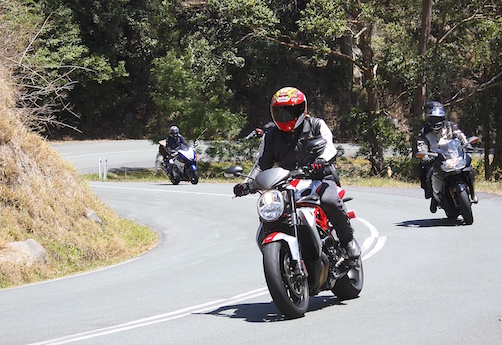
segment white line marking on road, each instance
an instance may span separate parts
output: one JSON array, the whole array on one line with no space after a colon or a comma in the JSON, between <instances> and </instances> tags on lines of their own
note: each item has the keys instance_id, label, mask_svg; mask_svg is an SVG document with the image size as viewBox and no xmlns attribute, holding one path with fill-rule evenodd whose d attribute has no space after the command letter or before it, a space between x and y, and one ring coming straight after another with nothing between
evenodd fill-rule
<instances>
[{"instance_id":1,"label":"white line marking on road","mask_svg":"<svg viewBox=\"0 0 502 345\"><path fill-rule=\"evenodd\" d=\"M367 260L368 259L374 255L382 249L386 242L387 238L386 236L383 236L378 238L376 243L372 250L365 255L364 254L363 260Z\"/></svg>"},{"instance_id":2,"label":"white line marking on road","mask_svg":"<svg viewBox=\"0 0 502 345\"><path fill-rule=\"evenodd\" d=\"M53 339L34 343L30 345L48 345L65 344L94 338L106 335L125 331L168 321L178 319L198 313L203 313L211 311L221 307L245 301L254 298L260 297L269 294L268 289L264 287L237 295L227 299L221 299L189 307L170 312L149 317L112 326ZM374 255L383 248L386 241L386 237L380 237L377 229L369 222L360 218L356 218L370 229L371 236L366 239L362 248L370 248L375 240L376 243L371 250L362 257L363 261ZM367 244L368 239L373 243Z\"/></svg>"},{"instance_id":3,"label":"white line marking on road","mask_svg":"<svg viewBox=\"0 0 502 345\"><path fill-rule=\"evenodd\" d=\"M120 189L125 190L144 191L149 192L172 193L186 194L201 195L224 196L227 197L232 197L235 195L229 194L207 193L188 191L184 191L168 189L141 188L123 187L106 185L102 185L98 183L96 184L92 183L94 184L90 184L91 187L96 188Z\"/></svg>"},{"instance_id":4,"label":"white line marking on road","mask_svg":"<svg viewBox=\"0 0 502 345\"><path fill-rule=\"evenodd\" d=\"M65 156L64 157L65 159L76 158L84 157L97 156L103 156L115 154L126 154L131 153L144 152L149 154L154 151L158 151L156 150L132 150L128 151L116 151L106 152L92 153L79 155Z\"/></svg>"},{"instance_id":5,"label":"white line marking on road","mask_svg":"<svg viewBox=\"0 0 502 345\"><path fill-rule=\"evenodd\" d=\"M361 250L363 253L369 250L370 251L363 256L364 261L368 259L382 249L386 242L387 236L380 236L378 231L371 223L360 217L354 218L367 227L370 232L371 236L365 239L364 243L361 247Z\"/></svg>"},{"instance_id":6,"label":"white line marking on road","mask_svg":"<svg viewBox=\"0 0 502 345\"><path fill-rule=\"evenodd\" d=\"M143 327L185 317L195 313L203 313L226 305L238 303L249 299L262 296L268 294L267 288L260 288L226 299L222 299L182 309L176 311L158 315L133 321L117 325L86 332L79 333L72 335L30 344L33 345L65 344L69 343L98 337L109 334L125 331L136 328Z\"/></svg>"},{"instance_id":7,"label":"white line marking on road","mask_svg":"<svg viewBox=\"0 0 502 345\"><path fill-rule=\"evenodd\" d=\"M107 266L79 273L77 273L49 280L33 283L15 287L9 288L7 289L22 289L27 288L38 285L47 284L63 280L65 280L86 275L101 271L107 270L123 265L130 263L137 260L141 258L141 254L140 256L121 262Z\"/></svg>"}]
</instances>

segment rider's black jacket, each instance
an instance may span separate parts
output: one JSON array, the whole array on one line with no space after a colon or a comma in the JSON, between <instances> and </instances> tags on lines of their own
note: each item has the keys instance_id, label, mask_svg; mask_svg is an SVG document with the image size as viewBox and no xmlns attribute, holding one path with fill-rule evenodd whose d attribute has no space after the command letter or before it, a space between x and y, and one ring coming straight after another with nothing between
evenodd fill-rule
<instances>
[{"instance_id":1,"label":"rider's black jacket","mask_svg":"<svg viewBox=\"0 0 502 345\"><path fill-rule=\"evenodd\" d=\"M276 164L280 167L289 170L295 169L298 162L305 154L304 147L308 140L322 136L327 140L327 145L325 151L319 156L330 162L336 155L336 149L333 143L332 135L324 121L318 118L306 116L302 124L291 133L282 132L276 125L268 130L264 137L264 141L260 150L259 156L255 165L249 175L254 178L261 171L271 168ZM299 163L306 164L311 163L316 157L306 157L303 162Z\"/></svg>"},{"instance_id":2,"label":"rider's black jacket","mask_svg":"<svg viewBox=\"0 0 502 345\"><path fill-rule=\"evenodd\" d=\"M188 144L187 140L181 135L179 134L175 137L174 137L171 135L168 136L166 140L166 145L169 152L173 152L182 144L188 145Z\"/></svg>"}]
</instances>

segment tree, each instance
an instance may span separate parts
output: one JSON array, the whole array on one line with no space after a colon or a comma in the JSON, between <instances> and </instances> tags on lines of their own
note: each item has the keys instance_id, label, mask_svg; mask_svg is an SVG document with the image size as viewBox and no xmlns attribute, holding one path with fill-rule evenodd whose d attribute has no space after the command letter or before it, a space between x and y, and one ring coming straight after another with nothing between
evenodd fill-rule
<instances>
[{"instance_id":1,"label":"tree","mask_svg":"<svg viewBox=\"0 0 502 345\"><path fill-rule=\"evenodd\" d=\"M194 138L204 133L207 137L225 139L234 137L242 128L245 121L244 117L229 110L228 103L233 96L225 82L231 77L227 72L229 66L241 66L243 62L235 53L235 49L226 45L225 41L221 39L222 29L217 36L215 30L220 28L216 25L206 25L205 29L192 32L187 32L182 40L178 51L171 50L165 56L155 59L153 71L155 78L154 88L152 93L154 101L158 108L158 112L149 120L150 138L154 141L165 136L167 128L173 124L178 125L184 133ZM209 14L203 13L206 21Z\"/></svg>"},{"instance_id":2,"label":"tree","mask_svg":"<svg viewBox=\"0 0 502 345\"><path fill-rule=\"evenodd\" d=\"M389 8L401 8L406 5L396 1L381 3L366 1L335 1L321 0L290 2L277 1L272 3L261 1L244 2L233 0L215 0L207 2L211 5L225 10L226 15L232 23L247 26L255 37L265 39L288 50L301 51L307 60L314 54L317 61L328 61L332 59L343 60L351 64L360 72L362 89L356 91L365 98L358 97L358 106L354 114L362 114L359 123L364 127L360 140L369 144L369 160L371 161L374 173L382 172L384 166L383 147L383 135L389 127L380 105L380 93L383 87L382 81L378 76L378 54L379 44L373 41L377 34L374 30L383 25L385 16L389 17ZM353 42L353 49L347 49L347 42Z\"/></svg>"},{"instance_id":3,"label":"tree","mask_svg":"<svg viewBox=\"0 0 502 345\"><path fill-rule=\"evenodd\" d=\"M487 0L477 1L445 1L435 9L435 13L430 40L435 44L427 53L427 68L426 72L430 98L441 100L445 106L449 107L451 116L458 119L463 127L471 134L481 134L485 147L485 178L491 178L492 172L502 169L502 142L499 98L502 86L502 50L500 44L502 36L502 7L499 2ZM490 163L490 150L494 148L493 159Z\"/></svg>"},{"instance_id":4,"label":"tree","mask_svg":"<svg viewBox=\"0 0 502 345\"><path fill-rule=\"evenodd\" d=\"M430 33L431 20L432 14L432 0L423 0L422 5L422 13L421 28L418 47L418 58L420 59L426 53L427 49L427 44ZM414 99L413 116L418 119L422 114L422 110L425 103L426 91L426 85L425 74L421 68L418 76Z\"/></svg>"}]
</instances>

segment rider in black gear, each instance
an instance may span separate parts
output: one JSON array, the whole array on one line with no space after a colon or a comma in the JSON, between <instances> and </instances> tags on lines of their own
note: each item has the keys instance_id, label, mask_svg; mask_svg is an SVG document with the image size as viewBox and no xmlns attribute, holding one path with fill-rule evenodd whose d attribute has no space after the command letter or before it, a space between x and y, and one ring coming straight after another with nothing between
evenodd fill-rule
<instances>
[{"instance_id":1,"label":"rider in black gear","mask_svg":"<svg viewBox=\"0 0 502 345\"><path fill-rule=\"evenodd\" d=\"M179 132L179 128L174 125L170 127L169 135L166 139L166 147L161 149L161 153L163 156L166 166L170 166L169 160L174 156L179 146L183 144L188 145L187 141Z\"/></svg>"},{"instance_id":2,"label":"rider in black gear","mask_svg":"<svg viewBox=\"0 0 502 345\"><path fill-rule=\"evenodd\" d=\"M259 156L248 178L242 183L235 185L234 190L235 195L240 196L248 194L253 187L253 178L257 176L259 172L271 168L276 164L284 169L293 170L304 154L303 145L310 139L322 136L327 142L326 149L312 162L312 169L321 173L327 168L336 175L322 179L323 183L319 192L321 199L321 206L336 230L341 245L346 248L349 257L354 258L359 256L361 252L359 245L353 236L353 230L344 203L338 196L337 187L338 181L335 169L330 162L334 161L337 151L333 143L332 134L324 120L307 115L307 103L305 95L298 89L291 87L285 87L276 92L273 97L270 107L272 118L276 126L272 127L266 132L260 149Z\"/></svg>"},{"instance_id":3,"label":"rider in black gear","mask_svg":"<svg viewBox=\"0 0 502 345\"><path fill-rule=\"evenodd\" d=\"M181 144L185 144L188 145L188 143L186 139L180 134L179 133L179 128L176 126L171 126L169 134L167 138L166 137L167 147L168 151L171 153L175 152Z\"/></svg>"},{"instance_id":4,"label":"rider in black gear","mask_svg":"<svg viewBox=\"0 0 502 345\"><path fill-rule=\"evenodd\" d=\"M460 130L456 124L450 121L446 120L446 113L441 103L437 101L426 102L424 110L427 122L421 129L418 135L417 146L417 151L429 151L438 147L439 141L448 141L457 138L465 145L468 141L464 133ZM437 209L437 202L432 196L432 192L431 179L433 163L433 158L425 155L420 164L420 174L421 186L424 190L426 200L431 198L431 202L430 209L433 214Z\"/></svg>"}]
</instances>

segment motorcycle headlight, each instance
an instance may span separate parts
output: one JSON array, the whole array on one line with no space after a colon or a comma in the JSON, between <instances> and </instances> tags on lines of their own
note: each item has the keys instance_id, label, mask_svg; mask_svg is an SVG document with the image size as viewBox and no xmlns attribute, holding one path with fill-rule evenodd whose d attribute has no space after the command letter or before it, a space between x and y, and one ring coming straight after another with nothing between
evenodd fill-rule
<instances>
[{"instance_id":1,"label":"motorcycle headlight","mask_svg":"<svg viewBox=\"0 0 502 345\"><path fill-rule=\"evenodd\" d=\"M277 190L270 190L262 194L258 200L257 207L258 213L260 217L265 221L271 222L276 220L283 214L284 210L284 200L283 196L281 192Z\"/></svg>"},{"instance_id":2,"label":"motorcycle headlight","mask_svg":"<svg viewBox=\"0 0 502 345\"><path fill-rule=\"evenodd\" d=\"M462 168L466 165L465 159L458 157L457 158L453 158L447 159L445 160L442 166L442 169L446 172L452 171L455 170Z\"/></svg>"}]
</instances>

